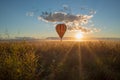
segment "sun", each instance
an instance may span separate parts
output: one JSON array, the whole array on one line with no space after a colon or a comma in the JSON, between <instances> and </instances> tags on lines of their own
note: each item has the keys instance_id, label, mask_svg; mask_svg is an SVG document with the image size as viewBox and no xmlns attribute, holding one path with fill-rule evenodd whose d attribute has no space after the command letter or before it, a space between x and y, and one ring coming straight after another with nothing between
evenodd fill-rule
<instances>
[{"instance_id":1,"label":"sun","mask_svg":"<svg viewBox=\"0 0 120 80\"><path fill-rule=\"evenodd\" d=\"M75 36L76 39L82 39L83 38L83 34L79 32L79 34L78 32Z\"/></svg>"}]
</instances>

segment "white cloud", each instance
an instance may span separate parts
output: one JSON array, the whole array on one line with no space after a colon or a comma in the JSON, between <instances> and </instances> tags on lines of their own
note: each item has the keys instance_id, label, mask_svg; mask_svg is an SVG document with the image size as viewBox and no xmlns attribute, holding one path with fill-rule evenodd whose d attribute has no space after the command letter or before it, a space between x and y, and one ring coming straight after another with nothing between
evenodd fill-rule
<instances>
[{"instance_id":1,"label":"white cloud","mask_svg":"<svg viewBox=\"0 0 120 80\"><path fill-rule=\"evenodd\" d=\"M95 13L96 15L96 11L88 9L84 9L89 11L87 12L89 13L83 14L79 14L81 13L75 14L70 13L71 10L72 9L67 6L69 5L63 5L63 10L61 11L53 12L49 12L45 11L47 12L42 12L42 15L38 16L38 20L44 21L44 22L59 23L60 22L61 23L65 23L67 25L67 29L70 31L78 31L78 30L84 33L95 32L97 32L101 30L96 28L89 28L85 26L87 25L91 26L91 25L88 24L93 21L91 20L93 17ZM94 26L93 24L92 27L94 27Z\"/></svg>"},{"instance_id":2,"label":"white cloud","mask_svg":"<svg viewBox=\"0 0 120 80\"><path fill-rule=\"evenodd\" d=\"M86 24L88 21L90 19L94 16L92 15L79 15L81 14L76 15L70 14L63 12L58 12L50 13L46 12L44 13L40 16L37 18L40 20L45 20L49 22L64 22L64 23L77 21L78 22L82 24Z\"/></svg>"},{"instance_id":3,"label":"white cloud","mask_svg":"<svg viewBox=\"0 0 120 80\"><path fill-rule=\"evenodd\" d=\"M27 11L26 16L34 16L34 12L28 12Z\"/></svg>"}]
</instances>

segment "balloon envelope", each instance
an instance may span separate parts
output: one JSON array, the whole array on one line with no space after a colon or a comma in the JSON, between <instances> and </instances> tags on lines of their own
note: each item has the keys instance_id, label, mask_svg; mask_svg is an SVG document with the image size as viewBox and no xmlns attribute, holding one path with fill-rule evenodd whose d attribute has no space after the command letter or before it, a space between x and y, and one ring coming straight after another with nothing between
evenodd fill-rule
<instances>
[{"instance_id":1,"label":"balloon envelope","mask_svg":"<svg viewBox=\"0 0 120 80\"><path fill-rule=\"evenodd\" d=\"M65 24L57 24L56 27L56 31L61 39L63 38L61 37L63 37L65 33L67 28Z\"/></svg>"}]
</instances>

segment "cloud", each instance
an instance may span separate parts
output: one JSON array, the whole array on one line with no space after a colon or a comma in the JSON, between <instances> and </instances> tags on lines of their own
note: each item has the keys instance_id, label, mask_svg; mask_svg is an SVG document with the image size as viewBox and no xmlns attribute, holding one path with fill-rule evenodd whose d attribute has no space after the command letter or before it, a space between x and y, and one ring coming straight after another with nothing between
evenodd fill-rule
<instances>
[{"instance_id":1,"label":"cloud","mask_svg":"<svg viewBox=\"0 0 120 80\"><path fill-rule=\"evenodd\" d=\"M85 24L89 22L87 21L93 17L93 15L83 15L77 14L79 15L70 14L63 12L55 12L53 13L43 12L41 16L38 17L39 20L41 20L49 22L65 22L63 23L72 22L76 22L74 21L81 23L81 24Z\"/></svg>"},{"instance_id":2,"label":"cloud","mask_svg":"<svg viewBox=\"0 0 120 80\"><path fill-rule=\"evenodd\" d=\"M27 11L26 16L34 16L34 12L28 12Z\"/></svg>"},{"instance_id":3,"label":"cloud","mask_svg":"<svg viewBox=\"0 0 120 80\"><path fill-rule=\"evenodd\" d=\"M73 21L75 22L70 22L66 23L67 26L69 31L79 31L83 33L89 33L98 32L102 30L94 27L96 26L90 21L84 22L84 21L80 23L79 21ZM91 19L91 17L87 17L90 19Z\"/></svg>"},{"instance_id":4,"label":"cloud","mask_svg":"<svg viewBox=\"0 0 120 80\"><path fill-rule=\"evenodd\" d=\"M89 28L86 26L91 26L89 25L91 21L92 22L91 20L94 16L94 14L97 14L95 13L97 12L91 9L83 9L82 7L82 10L88 10L88 13L84 14L80 13L73 14L71 11L71 8L67 5L63 5L63 10L52 12L46 12L48 11L42 12L40 16L38 16L38 20L40 20L46 22L57 23L61 22L59 23L63 23L67 25L67 29L70 31L80 31L84 33L97 32L101 31L99 30L101 29L94 28ZM94 26L92 23L92 27Z\"/></svg>"},{"instance_id":5,"label":"cloud","mask_svg":"<svg viewBox=\"0 0 120 80\"><path fill-rule=\"evenodd\" d=\"M71 31L79 31L83 33L87 33L98 32L102 30L95 28L90 28L77 25L72 25L68 23L67 26L68 26L68 30Z\"/></svg>"}]
</instances>

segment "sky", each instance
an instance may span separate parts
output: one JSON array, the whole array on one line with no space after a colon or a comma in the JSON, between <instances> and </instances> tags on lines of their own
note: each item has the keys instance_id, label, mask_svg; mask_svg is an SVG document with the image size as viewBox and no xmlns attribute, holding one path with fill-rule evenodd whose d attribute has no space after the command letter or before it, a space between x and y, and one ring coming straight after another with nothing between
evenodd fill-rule
<instances>
[{"instance_id":1,"label":"sky","mask_svg":"<svg viewBox=\"0 0 120 80\"><path fill-rule=\"evenodd\" d=\"M110 38L120 38L120 0L0 0L0 38L6 38L25 37L43 38L50 37L56 37L58 36L55 29L55 25L61 21L61 23L64 23L68 26L68 30L66 32L64 36L67 37L74 37L75 34L79 31L83 31L83 35L86 37L91 37ZM83 22L83 18L82 20L81 17L86 17L84 18L88 21L87 22ZM65 15L64 20L62 20L63 15ZM47 14L44 18L43 16L46 14L44 13L47 12ZM91 13L90 15L90 11L93 11L92 15ZM78 28L81 30L76 30L76 27ZM58 16L57 19L53 16ZM51 17L50 13L51 11L52 15ZM76 24L72 26L71 25L71 24ZM79 23L81 25L76 25ZM87 30L89 32L84 32ZM65 18L67 21L65 22ZM79 14L80 18L78 16ZM57 22L52 22L55 21Z\"/></svg>"}]
</instances>

